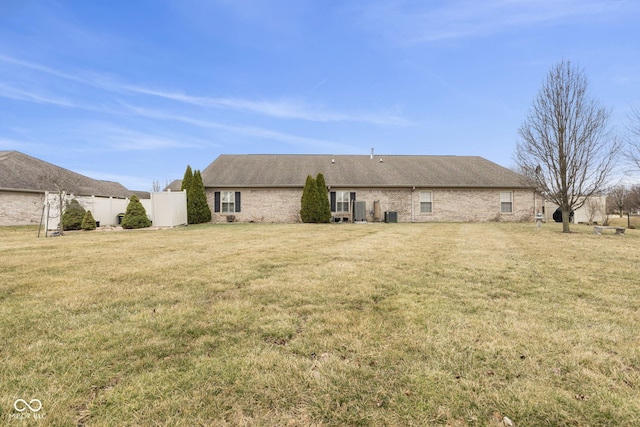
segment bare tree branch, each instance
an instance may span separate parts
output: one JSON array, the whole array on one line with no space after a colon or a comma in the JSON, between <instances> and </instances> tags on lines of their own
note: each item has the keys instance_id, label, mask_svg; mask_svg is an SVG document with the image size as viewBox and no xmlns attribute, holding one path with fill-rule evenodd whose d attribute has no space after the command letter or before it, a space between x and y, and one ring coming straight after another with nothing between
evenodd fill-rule
<instances>
[{"instance_id":1,"label":"bare tree branch","mask_svg":"<svg viewBox=\"0 0 640 427\"><path fill-rule=\"evenodd\" d=\"M59 223L58 226L58 231L60 235L64 235L64 229L62 219L67 196L73 191L77 184L73 178L73 175L69 174L63 168L51 168L44 170L38 179L44 187L57 194L57 211Z\"/></svg>"},{"instance_id":2,"label":"bare tree branch","mask_svg":"<svg viewBox=\"0 0 640 427\"><path fill-rule=\"evenodd\" d=\"M572 66L570 62L563 61L552 68L534 102L527 118L519 130L520 139L517 144L515 160L526 176L533 177L546 198L559 206L563 214L563 232L569 232L569 213L583 206L588 198L603 191L614 166L621 146L608 129L610 113L589 96L588 83L583 71Z\"/></svg>"},{"instance_id":3,"label":"bare tree branch","mask_svg":"<svg viewBox=\"0 0 640 427\"><path fill-rule=\"evenodd\" d=\"M636 107L632 107L632 109L627 126L627 141L628 141L626 153L629 158L639 170L640 168L640 108Z\"/></svg>"},{"instance_id":4,"label":"bare tree branch","mask_svg":"<svg viewBox=\"0 0 640 427\"><path fill-rule=\"evenodd\" d=\"M620 185L613 188L608 194L607 200L609 205L613 206L618 213L621 218L623 215L623 211L628 207L630 192L624 185Z\"/></svg>"}]
</instances>

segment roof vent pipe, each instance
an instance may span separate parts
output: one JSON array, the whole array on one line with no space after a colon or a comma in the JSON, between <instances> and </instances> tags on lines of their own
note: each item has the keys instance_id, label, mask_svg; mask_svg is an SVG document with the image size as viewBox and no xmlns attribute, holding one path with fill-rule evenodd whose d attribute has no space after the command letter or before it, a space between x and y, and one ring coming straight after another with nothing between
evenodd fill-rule
<instances>
[{"instance_id":1,"label":"roof vent pipe","mask_svg":"<svg viewBox=\"0 0 640 427\"><path fill-rule=\"evenodd\" d=\"M375 158L374 157L374 148L371 148L370 160L371 159Z\"/></svg>"}]
</instances>

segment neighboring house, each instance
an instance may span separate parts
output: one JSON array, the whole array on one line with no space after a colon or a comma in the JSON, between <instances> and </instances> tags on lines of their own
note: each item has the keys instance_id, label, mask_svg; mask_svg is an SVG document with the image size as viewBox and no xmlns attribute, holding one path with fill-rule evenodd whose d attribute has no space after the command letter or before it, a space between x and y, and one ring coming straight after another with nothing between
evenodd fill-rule
<instances>
[{"instance_id":1,"label":"neighboring house","mask_svg":"<svg viewBox=\"0 0 640 427\"><path fill-rule=\"evenodd\" d=\"M46 192L57 193L57 182L66 192L79 196L88 196L125 198L130 196L133 192L116 182L96 180L35 158L16 151L0 151L0 225L19 225L38 224L42 218Z\"/></svg>"},{"instance_id":2,"label":"neighboring house","mask_svg":"<svg viewBox=\"0 0 640 427\"><path fill-rule=\"evenodd\" d=\"M601 224L606 220L607 215L606 196L590 196L585 202L582 207L574 211L573 221L574 223ZM559 207L558 205L550 201L545 201L544 206L544 212L547 221L553 221L553 214Z\"/></svg>"},{"instance_id":3,"label":"neighboring house","mask_svg":"<svg viewBox=\"0 0 640 427\"><path fill-rule=\"evenodd\" d=\"M382 221L390 217L399 222L531 221L536 211L542 210L542 198L519 174L480 157L472 156L435 156L289 155L221 155L201 172L214 223L230 221L287 223L298 222L303 188L308 174L315 178L321 172L324 176L334 220L351 220ZM360 209L359 218L354 217L356 205ZM180 188L177 180L169 186Z\"/></svg>"}]
</instances>

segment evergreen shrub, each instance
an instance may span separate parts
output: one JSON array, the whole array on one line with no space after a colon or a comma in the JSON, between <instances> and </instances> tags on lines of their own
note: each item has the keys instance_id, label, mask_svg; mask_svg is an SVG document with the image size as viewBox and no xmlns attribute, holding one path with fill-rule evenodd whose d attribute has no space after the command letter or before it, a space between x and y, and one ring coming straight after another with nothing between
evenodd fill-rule
<instances>
[{"instance_id":1,"label":"evergreen shrub","mask_svg":"<svg viewBox=\"0 0 640 427\"><path fill-rule=\"evenodd\" d=\"M134 229L150 227L151 225L151 220L147 216L146 211L139 199L136 195L132 195L129 203L126 210L124 218L122 219L121 226L126 229Z\"/></svg>"},{"instance_id":2,"label":"evergreen shrub","mask_svg":"<svg viewBox=\"0 0 640 427\"><path fill-rule=\"evenodd\" d=\"M189 188L193 179L193 174L192 169L190 165L188 165L185 171L182 182L181 183L181 191L187 190L188 193L189 189Z\"/></svg>"},{"instance_id":3,"label":"evergreen shrub","mask_svg":"<svg viewBox=\"0 0 640 427\"><path fill-rule=\"evenodd\" d=\"M87 210L83 218L81 226L82 230L86 230L87 231L96 229L96 222L90 210Z\"/></svg>"},{"instance_id":4,"label":"evergreen shrub","mask_svg":"<svg viewBox=\"0 0 640 427\"><path fill-rule=\"evenodd\" d=\"M316 178L316 182L318 190L319 204L319 211L317 215L317 222L322 223L329 223L331 220L331 209L329 200L328 195L328 191L324 177L322 173L319 173Z\"/></svg>"},{"instance_id":5,"label":"evergreen shrub","mask_svg":"<svg viewBox=\"0 0 640 427\"><path fill-rule=\"evenodd\" d=\"M72 200L68 202L62 217L63 230L77 230L81 229L82 222L85 214L85 210L76 199L72 199Z\"/></svg>"},{"instance_id":6,"label":"evergreen shrub","mask_svg":"<svg viewBox=\"0 0 640 427\"><path fill-rule=\"evenodd\" d=\"M311 175L308 175L303 192L301 200L301 205L300 216L303 223L317 223L320 210L320 198L316 181Z\"/></svg>"},{"instance_id":7,"label":"evergreen shrub","mask_svg":"<svg viewBox=\"0 0 640 427\"><path fill-rule=\"evenodd\" d=\"M200 170L191 171L193 170L188 164L181 185L181 190L186 190L187 196L187 218L188 224L196 224L210 222L212 218L211 211L208 204Z\"/></svg>"},{"instance_id":8,"label":"evergreen shrub","mask_svg":"<svg viewBox=\"0 0 640 427\"><path fill-rule=\"evenodd\" d=\"M211 210L208 205L200 170L194 170L193 177L190 182L190 188L187 189L187 204L188 224L197 224L210 222L212 218Z\"/></svg>"}]
</instances>

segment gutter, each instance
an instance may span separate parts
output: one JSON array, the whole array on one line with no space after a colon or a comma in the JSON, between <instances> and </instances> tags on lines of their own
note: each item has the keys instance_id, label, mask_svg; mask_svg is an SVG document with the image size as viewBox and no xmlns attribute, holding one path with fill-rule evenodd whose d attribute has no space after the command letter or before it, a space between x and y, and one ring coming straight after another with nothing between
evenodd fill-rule
<instances>
[{"instance_id":1,"label":"gutter","mask_svg":"<svg viewBox=\"0 0 640 427\"><path fill-rule=\"evenodd\" d=\"M373 188L392 189L406 189L413 190L417 188L440 189L463 189L480 190L493 189L526 190L535 190L535 187L523 186L481 186L459 185L388 185L332 184L327 183L328 186L332 188L338 188L369 189ZM205 189L222 189L226 188L230 189L249 188L269 189L284 188L296 188L303 189L305 185L294 185L290 184L284 185L255 185L240 184L236 185L205 185Z\"/></svg>"},{"instance_id":2,"label":"gutter","mask_svg":"<svg viewBox=\"0 0 640 427\"><path fill-rule=\"evenodd\" d=\"M42 190L26 189L12 188L0 187L0 191L13 192L29 193L44 194L48 191L46 190Z\"/></svg>"}]
</instances>

